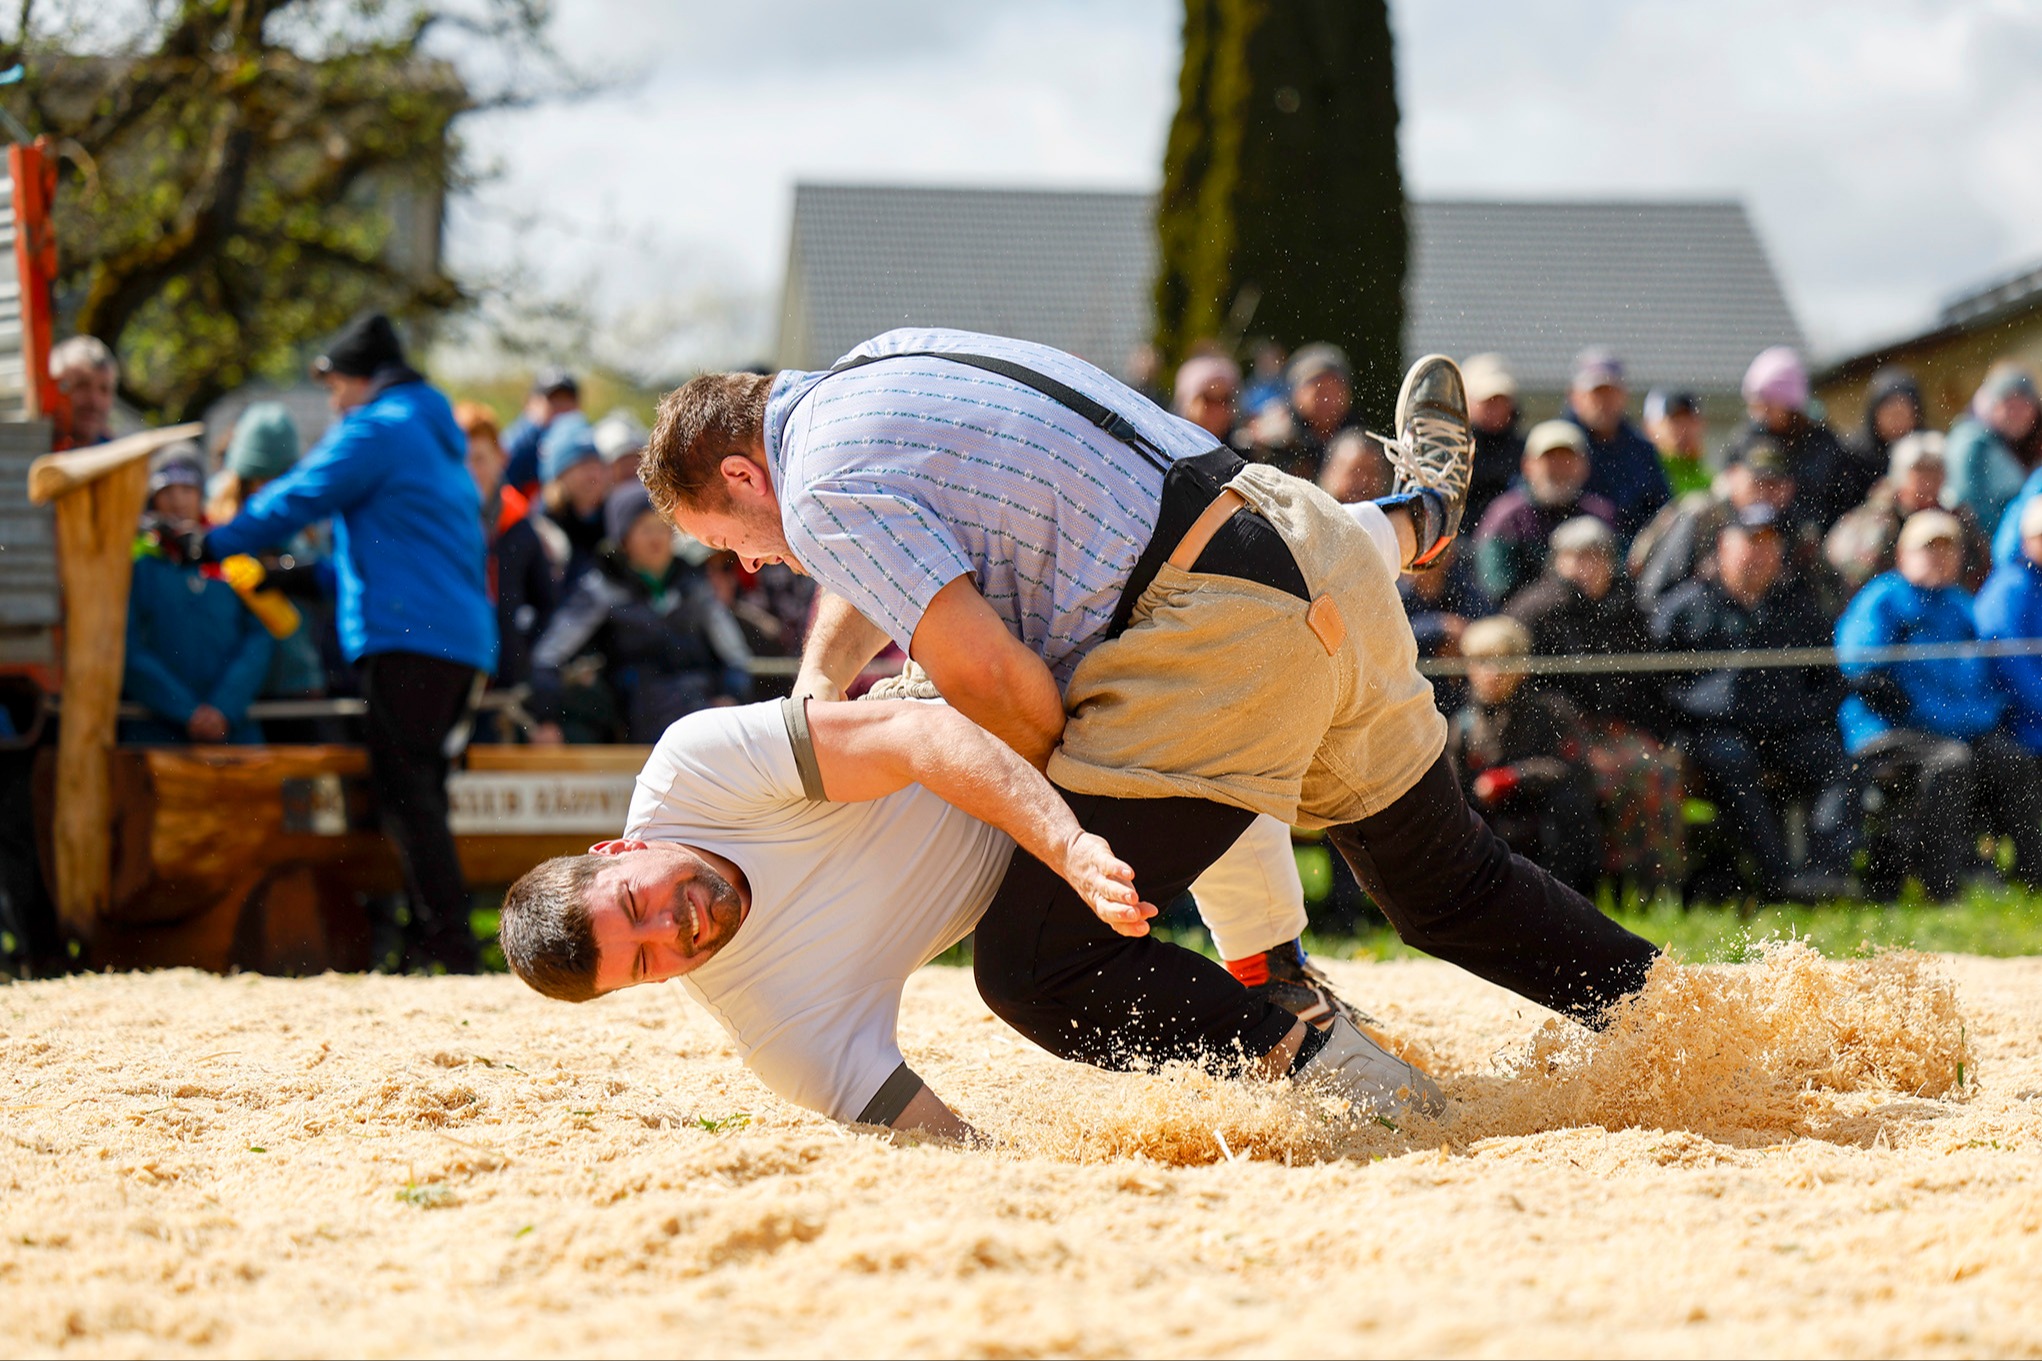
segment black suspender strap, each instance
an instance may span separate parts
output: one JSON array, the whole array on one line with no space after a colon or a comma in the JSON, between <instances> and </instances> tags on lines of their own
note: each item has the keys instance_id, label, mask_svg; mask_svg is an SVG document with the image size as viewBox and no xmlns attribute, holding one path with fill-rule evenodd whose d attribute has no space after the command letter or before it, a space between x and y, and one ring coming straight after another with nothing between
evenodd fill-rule
<instances>
[{"instance_id":1,"label":"black suspender strap","mask_svg":"<svg viewBox=\"0 0 2042 1361\"><path fill-rule=\"evenodd\" d=\"M1020 364L1003 359L964 353L923 351L861 356L848 359L831 368L834 374L885 360L915 357L925 357L949 361L990 372L1031 389L1073 411L1115 439L1131 448L1159 472L1168 473L1172 460L1140 434L1131 423L1101 403L1063 383Z\"/></svg>"}]
</instances>

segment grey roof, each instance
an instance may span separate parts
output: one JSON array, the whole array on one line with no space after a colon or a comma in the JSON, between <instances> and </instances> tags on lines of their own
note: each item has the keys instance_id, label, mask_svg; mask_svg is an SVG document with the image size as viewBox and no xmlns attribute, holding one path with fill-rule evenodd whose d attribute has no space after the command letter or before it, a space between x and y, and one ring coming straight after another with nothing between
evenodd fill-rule
<instances>
[{"instance_id":1,"label":"grey roof","mask_svg":"<svg viewBox=\"0 0 2042 1361\"><path fill-rule=\"evenodd\" d=\"M1407 353L1500 351L1526 389L1555 390L1565 386L1578 350L1606 345L1624 358L1634 388L1670 383L1711 391L1735 391L1752 357L1776 343L1805 347L1801 332L1743 206L1736 201L1520 202L1446 200L1411 204L1414 267L1407 281Z\"/></svg>"},{"instance_id":2,"label":"grey roof","mask_svg":"<svg viewBox=\"0 0 2042 1361\"><path fill-rule=\"evenodd\" d=\"M914 324L951 326L1049 343L1117 373L1132 349L1148 337L1156 249L1151 225L1152 194L826 186L798 185L777 355L781 366L824 367L860 342L891 327Z\"/></svg>"},{"instance_id":3,"label":"grey roof","mask_svg":"<svg viewBox=\"0 0 2042 1361\"><path fill-rule=\"evenodd\" d=\"M1671 382L1708 391L1734 391L1750 358L1769 345L1804 341L1744 207L1735 201L1521 202L1451 200L1412 204L1413 268L1407 283L1407 353L1501 351L1527 391L1555 391L1565 387L1576 352L1590 345L1609 345L1626 359L1635 387ZM1049 342L1117 372L1148 330L1155 255L1152 194L802 185L797 190L777 360L795 368L823 366L874 333L902 324L951 325Z\"/></svg>"}]
</instances>

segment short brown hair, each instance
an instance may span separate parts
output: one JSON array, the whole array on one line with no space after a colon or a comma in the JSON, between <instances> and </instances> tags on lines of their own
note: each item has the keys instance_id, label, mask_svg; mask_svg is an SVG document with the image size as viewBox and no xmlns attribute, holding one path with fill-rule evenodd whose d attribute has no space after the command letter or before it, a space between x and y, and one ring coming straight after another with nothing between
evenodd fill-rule
<instances>
[{"instance_id":1,"label":"short brown hair","mask_svg":"<svg viewBox=\"0 0 2042 1361\"><path fill-rule=\"evenodd\" d=\"M606 857L586 854L549 859L532 869L511 886L502 903L498 937L510 969L527 984L548 997L577 1002L595 998L597 952L588 900L589 891Z\"/></svg>"},{"instance_id":2,"label":"short brown hair","mask_svg":"<svg viewBox=\"0 0 2042 1361\"><path fill-rule=\"evenodd\" d=\"M703 508L719 507L725 499L719 470L723 459L733 454L749 457L751 446L763 431L765 407L773 376L736 372L701 375L666 395L659 404L655 421L639 464L639 476L662 514L669 514L676 505Z\"/></svg>"}]
</instances>

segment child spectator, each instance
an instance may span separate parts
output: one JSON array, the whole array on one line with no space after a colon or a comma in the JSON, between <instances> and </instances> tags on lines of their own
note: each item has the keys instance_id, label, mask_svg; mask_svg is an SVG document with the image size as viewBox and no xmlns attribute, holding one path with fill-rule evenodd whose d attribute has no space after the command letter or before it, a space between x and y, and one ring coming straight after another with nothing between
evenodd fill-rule
<instances>
[{"instance_id":1,"label":"child spectator","mask_svg":"<svg viewBox=\"0 0 2042 1361\"><path fill-rule=\"evenodd\" d=\"M1873 485L1864 502L1841 517L1824 538L1824 556L1839 578L1846 596L1854 595L1867 581L1894 568L1896 544L1902 524L1916 512L1939 507L1946 482L1945 438L1937 432L1922 431L1904 435L1890 445L1888 474ZM1954 509L1963 531L1963 587L1973 592L1981 586L1991 565L1990 548L1970 508L1961 504Z\"/></svg>"},{"instance_id":2,"label":"child spectator","mask_svg":"<svg viewBox=\"0 0 2042 1361\"><path fill-rule=\"evenodd\" d=\"M1903 769L1913 789L1906 818L1912 865L1933 897L1954 897L1968 871L1976 871L1976 833L1981 823L2010 837L2016 853L2016 874L2030 887L2042 886L2042 791L2035 758L1999 726L2007 704L1984 657L1958 657L1882 663L1852 659L1865 650L1908 644L1970 643L1977 638L1970 596L1957 584L1962 562L1962 528L1955 516L1938 508L1912 514L1900 533L1896 569L1874 578L1846 609L1834 630L1843 673L1852 690L1838 712L1846 746L1858 763Z\"/></svg>"},{"instance_id":3,"label":"child spectator","mask_svg":"<svg viewBox=\"0 0 2042 1361\"><path fill-rule=\"evenodd\" d=\"M1616 507L1604 497L1585 491L1590 471L1587 437L1580 426L1566 419L1543 422L1530 432L1521 465L1523 484L1497 497L1474 532L1475 567L1483 588L1493 599L1506 599L1538 577L1543 569L1550 535L1563 521L1585 514L1616 525Z\"/></svg>"},{"instance_id":4,"label":"child spectator","mask_svg":"<svg viewBox=\"0 0 2042 1361\"><path fill-rule=\"evenodd\" d=\"M1471 804L1513 849L1581 893L1593 894L1601 860L1588 773L1571 759L1581 717L1561 695L1525 688L1523 671L1507 664L1530 653L1530 633L1514 619L1496 616L1468 625L1460 648L1469 661L1470 702L1453 717L1448 744Z\"/></svg>"},{"instance_id":5,"label":"child spectator","mask_svg":"<svg viewBox=\"0 0 2042 1361\"><path fill-rule=\"evenodd\" d=\"M260 729L246 715L271 665L273 638L228 583L205 573L197 562L187 560L185 546L200 523L205 474L198 446L184 443L163 451L152 461L145 515L135 544L122 697L149 710L148 718L122 720L122 740L155 744L260 742Z\"/></svg>"},{"instance_id":6,"label":"child spectator","mask_svg":"<svg viewBox=\"0 0 2042 1361\"><path fill-rule=\"evenodd\" d=\"M676 555L673 530L654 512L648 492L636 481L611 491L603 509L607 536L595 565L567 595L534 650L532 711L541 724L534 741L618 741L650 745L680 716L711 705L737 703L750 697L749 654L739 627L702 574ZM570 676L570 664L586 657L595 663L589 676Z\"/></svg>"}]
</instances>

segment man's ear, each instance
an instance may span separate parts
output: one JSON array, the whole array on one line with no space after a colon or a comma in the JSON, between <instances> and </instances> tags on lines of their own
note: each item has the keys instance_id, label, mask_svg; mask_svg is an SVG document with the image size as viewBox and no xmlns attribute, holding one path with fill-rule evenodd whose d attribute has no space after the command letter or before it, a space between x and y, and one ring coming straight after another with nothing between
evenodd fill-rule
<instances>
[{"instance_id":1,"label":"man's ear","mask_svg":"<svg viewBox=\"0 0 2042 1361\"><path fill-rule=\"evenodd\" d=\"M613 839L594 844L589 849L589 854L603 856L615 856L646 849L648 845L645 841L636 839Z\"/></svg>"},{"instance_id":2,"label":"man's ear","mask_svg":"<svg viewBox=\"0 0 2042 1361\"><path fill-rule=\"evenodd\" d=\"M720 465L726 491L733 500L771 498L771 482L763 463L763 448L756 458L747 454L733 453L725 456Z\"/></svg>"}]
</instances>

